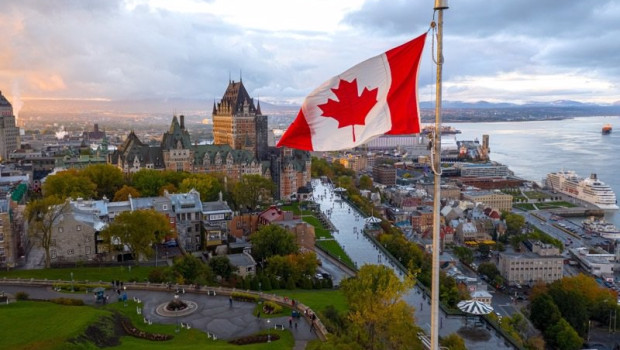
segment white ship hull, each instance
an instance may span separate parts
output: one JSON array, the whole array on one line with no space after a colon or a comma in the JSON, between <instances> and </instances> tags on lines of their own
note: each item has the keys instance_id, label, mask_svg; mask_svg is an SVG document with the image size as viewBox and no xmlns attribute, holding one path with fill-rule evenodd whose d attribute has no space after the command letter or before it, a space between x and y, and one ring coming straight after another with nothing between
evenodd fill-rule
<instances>
[{"instance_id":1,"label":"white ship hull","mask_svg":"<svg viewBox=\"0 0 620 350\"><path fill-rule=\"evenodd\" d=\"M615 240L620 240L620 232L616 232L618 233L601 233L600 236L606 239Z\"/></svg>"},{"instance_id":2,"label":"white ship hull","mask_svg":"<svg viewBox=\"0 0 620 350\"><path fill-rule=\"evenodd\" d=\"M580 200L594 205L603 210L616 210L620 208L617 204L616 195L610 187L601 181L597 179L596 174L592 174L589 178L582 178L572 171L561 171L556 173L551 173L547 175L546 184L551 190L559 192Z\"/></svg>"}]
</instances>

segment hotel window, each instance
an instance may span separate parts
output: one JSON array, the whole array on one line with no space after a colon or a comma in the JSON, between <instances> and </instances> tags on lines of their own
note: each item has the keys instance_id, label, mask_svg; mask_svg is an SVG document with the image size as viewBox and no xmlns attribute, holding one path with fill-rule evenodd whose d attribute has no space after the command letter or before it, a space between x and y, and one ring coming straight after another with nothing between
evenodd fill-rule
<instances>
[{"instance_id":1,"label":"hotel window","mask_svg":"<svg viewBox=\"0 0 620 350\"><path fill-rule=\"evenodd\" d=\"M87 246L85 252L86 255L90 255L91 251L91 247L89 246Z\"/></svg>"},{"instance_id":2,"label":"hotel window","mask_svg":"<svg viewBox=\"0 0 620 350\"><path fill-rule=\"evenodd\" d=\"M51 259L55 259L56 257L56 250L51 250L50 255L51 253Z\"/></svg>"}]
</instances>

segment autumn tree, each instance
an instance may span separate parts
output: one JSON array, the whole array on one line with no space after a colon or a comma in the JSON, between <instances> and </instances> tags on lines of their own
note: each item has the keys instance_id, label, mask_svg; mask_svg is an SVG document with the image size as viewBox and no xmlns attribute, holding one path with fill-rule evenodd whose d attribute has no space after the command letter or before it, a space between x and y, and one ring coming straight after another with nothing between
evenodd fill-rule
<instances>
[{"instance_id":1,"label":"autumn tree","mask_svg":"<svg viewBox=\"0 0 620 350\"><path fill-rule=\"evenodd\" d=\"M96 194L96 186L88 177L81 175L76 169L69 169L47 177L42 186L42 192L44 196L55 196L62 199L67 198L93 198Z\"/></svg>"},{"instance_id":2,"label":"autumn tree","mask_svg":"<svg viewBox=\"0 0 620 350\"><path fill-rule=\"evenodd\" d=\"M137 262L141 256L149 257L153 254L152 244L161 241L171 230L170 225L166 216L154 210L150 209L146 210L126 211L119 214L111 224L101 232L101 236L112 245L123 245L128 248L134 258Z\"/></svg>"},{"instance_id":3,"label":"autumn tree","mask_svg":"<svg viewBox=\"0 0 620 350\"><path fill-rule=\"evenodd\" d=\"M82 175L87 177L90 181L96 185L96 198L103 198L104 195L109 199L113 197L118 190L123 186L124 182L123 174L119 168L110 164L95 164L87 167L81 171Z\"/></svg>"},{"instance_id":4,"label":"autumn tree","mask_svg":"<svg viewBox=\"0 0 620 350\"><path fill-rule=\"evenodd\" d=\"M129 198L130 195L133 198L139 198L140 196L140 192L135 188L131 186L125 185L123 185L114 195L113 200L114 202L119 201L127 201Z\"/></svg>"},{"instance_id":5,"label":"autumn tree","mask_svg":"<svg viewBox=\"0 0 620 350\"><path fill-rule=\"evenodd\" d=\"M275 186L270 180L259 175L243 175L240 181L234 184L232 192L233 198L238 208L249 208L250 210L254 210L261 203L272 196Z\"/></svg>"},{"instance_id":6,"label":"autumn tree","mask_svg":"<svg viewBox=\"0 0 620 350\"><path fill-rule=\"evenodd\" d=\"M281 226L273 225L269 225L263 227L260 229L250 237L252 245L252 255L259 261L266 259L274 255L286 255L298 252L298 247L294 235Z\"/></svg>"},{"instance_id":7,"label":"autumn tree","mask_svg":"<svg viewBox=\"0 0 620 350\"><path fill-rule=\"evenodd\" d=\"M467 348L464 341L462 337L461 337L456 333L452 333L446 337L440 338L439 342L441 346L446 348L450 350L467 350Z\"/></svg>"},{"instance_id":8,"label":"autumn tree","mask_svg":"<svg viewBox=\"0 0 620 350\"><path fill-rule=\"evenodd\" d=\"M189 177L184 179L181 183L179 189L180 192L184 193L188 192L192 189L194 189L200 193L201 201L205 202L210 201L214 201L218 199L219 194L222 189L220 184L218 180L215 176L208 174L193 174Z\"/></svg>"},{"instance_id":9,"label":"autumn tree","mask_svg":"<svg viewBox=\"0 0 620 350\"><path fill-rule=\"evenodd\" d=\"M45 253L45 267L49 268L51 264L50 248L54 239L54 227L62 217L69 210L70 206L69 202L54 195L50 195L41 199L31 201L26 207L26 217L28 224L29 234L38 245L44 249Z\"/></svg>"},{"instance_id":10,"label":"autumn tree","mask_svg":"<svg viewBox=\"0 0 620 350\"><path fill-rule=\"evenodd\" d=\"M348 317L351 322L349 332L355 336L358 344L365 349L422 349L421 343L417 336L418 330L414 322L414 309L403 300L403 295L410 290L414 283L412 277L406 277L402 282L392 270L382 265L364 265L359 271L356 277L342 281L341 288L347 300L350 311Z\"/></svg>"}]
</instances>

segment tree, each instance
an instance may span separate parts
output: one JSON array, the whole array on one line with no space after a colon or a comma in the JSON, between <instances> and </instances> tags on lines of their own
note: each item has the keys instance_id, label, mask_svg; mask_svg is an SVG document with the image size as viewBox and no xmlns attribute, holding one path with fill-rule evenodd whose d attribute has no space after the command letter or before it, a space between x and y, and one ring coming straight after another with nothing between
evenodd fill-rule
<instances>
[{"instance_id":1,"label":"tree","mask_svg":"<svg viewBox=\"0 0 620 350\"><path fill-rule=\"evenodd\" d=\"M473 262L474 256L473 252L469 248L465 247L453 247L453 252L462 262L466 264L470 264Z\"/></svg>"},{"instance_id":2,"label":"tree","mask_svg":"<svg viewBox=\"0 0 620 350\"><path fill-rule=\"evenodd\" d=\"M359 180L359 189L371 190L373 187L373 181L371 177L367 175L362 175Z\"/></svg>"},{"instance_id":3,"label":"tree","mask_svg":"<svg viewBox=\"0 0 620 350\"><path fill-rule=\"evenodd\" d=\"M205 285L213 281L213 272L210 267L206 265L199 259L191 255L187 254L175 259L173 266L171 268L172 272L176 279L177 283L192 283Z\"/></svg>"},{"instance_id":4,"label":"tree","mask_svg":"<svg viewBox=\"0 0 620 350\"><path fill-rule=\"evenodd\" d=\"M298 247L295 241L295 237L284 228L276 225L269 225L263 227L260 229L250 237L252 244L252 253L258 261L268 258L275 255L286 255L298 252Z\"/></svg>"},{"instance_id":5,"label":"tree","mask_svg":"<svg viewBox=\"0 0 620 350\"><path fill-rule=\"evenodd\" d=\"M543 332L550 327L558 322L561 317L560 311L549 294L539 294L536 298L532 299L530 306L530 319L535 327Z\"/></svg>"},{"instance_id":6,"label":"tree","mask_svg":"<svg viewBox=\"0 0 620 350\"><path fill-rule=\"evenodd\" d=\"M485 263L481 263L479 267L478 268L478 272L482 274L487 276L489 280L490 281L494 280L498 275L501 276L501 275L497 267L494 263L490 263L489 262Z\"/></svg>"},{"instance_id":7,"label":"tree","mask_svg":"<svg viewBox=\"0 0 620 350\"><path fill-rule=\"evenodd\" d=\"M69 210L70 206L69 202L56 196L51 195L40 199L31 201L26 207L26 216L28 223L29 234L39 246L43 248L45 252L45 267L49 268L51 264L50 248L53 242L53 229L58 220Z\"/></svg>"},{"instance_id":8,"label":"tree","mask_svg":"<svg viewBox=\"0 0 620 350\"><path fill-rule=\"evenodd\" d=\"M113 200L114 202L119 201L127 201L129 198L130 195L133 198L139 198L140 196L140 192L135 188L131 186L125 185L122 186L114 195Z\"/></svg>"},{"instance_id":9,"label":"tree","mask_svg":"<svg viewBox=\"0 0 620 350\"><path fill-rule=\"evenodd\" d=\"M219 182L216 177L208 174L194 174L189 177L184 179L181 183L179 188L180 192L184 193L188 192L192 189L194 189L200 193L201 201L205 202L210 201L214 201L218 199L219 194L222 190Z\"/></svg>"},{"instance_id":10,"label":"tree","mask_svg":"<svg viewBox=\"0 0 620 350\"><path fill-rule=\"evenodd\" d=\"M215 256L208 261L208 264L211 269L216 275L220 276L224 279L229 279L236 269L236 267L232 265L228 257L226 256Z\"/></svg>"},{"instance_id":11,"label":"tree","mask_svg":"<svg viewBox=\"0 0 620 350\"><path fill-rule=\"evenodd\" d=\"M350 310L348 317L351 323L349 332L357 338L357 342L365 349L421 349L422 345L417 337L417 328L414 322L414 310L401 297L411 289L414 283L411 276L407 277L402 281L398 278L392 270L382 265L364 265L359 271L356 277L344 280L341 284L341 288L347 300Z\"/></svg>"},{"instance_id":12,"label":"tree","mask_svg":"<svg viewBox=\"0 0 620 350\"><path fill-rule=\"evenodd\" d=\"M69 198L93 198L96 193L96 185L90 181L88 177L80 175L79 171L73 169L58 172L57 174L48 176L42 186L42 191L44 196L55 196L62 199Z\"/></svg>"},{"instance_id":13,"label":"tree","mask_svg":"<svg viewBox=\"0 0 620 350\"><path fill-rule=\"evenodd\" d=\"M507 233L512 235L515 234L520 234L522 229L525 224L525 218L521 215L508 212L503 212L502 214L503 218L506 222L507 229Z\"/></svg>"},{"instance_id":14,"label":"tree","mask_svg":"<svg viewBox=\"0 0 620 350\"><path fill-rule=\"evenodd\" d=\"M545 333L546 338L548 343L555 346L555 348L565 350L577 350L581 349L583 344L583 340L578 334L565 319L561 318L557 323L549 328Z\"/></svg>"},{"instance_id":15,"label":"tree","mask_svg":"<svg viewBox=\"0 0 620 350\"><path fill-rule=\"evenodd\" d=\"M457 333L453 333L445 337L440 339L440 346L445 347L450 350L467 350L467 348L463 339Z\"/></svg>"},{"instance_id":16,"label":"tree","mask_svg":"<svg viewBox=\"0 0 620 350\"><path fill-rule=\"evenodd\" d=\"M101 236L112 245L123 245L127 247L136 261L142 256L150 257L153 253L152 248L152 244L161 241L171 230L170 225L166 216L154 210L150 209L146 210L126 211L119 214L111 224L101 232Z\"/></svg>"},{"instance_id":17,"label":"tree","mask_svg":"<svg viewBox=\"0 0 620 350\"><path fill-rule=\"evenodd\" d=\"M142 195L146 197L150 197L157 196L160 188L167 184L167 182L164 176L163 172L151 169L142 169L132 175L132 184Z\"/></svg>"},{"instance_id":18,"label":"tree","mask_svg":"<svg viewBox=\"0 0 620 350\"><path fill-rule=\"evenodd\" d=\"M96 185L97 198L103 198L104 195L109 199L113 197L118 190L123 186L124 182L123 174L119 168L110 164L94 164L96 165L91 165L82 170L82 175L86 176L90 181Z\"/></svg>"},{"instance_id":19,"label":"tree","mask_svg":"<svg viewBox=\"0 0 620 350\"><path fill-rule=\"evenodd\" d=\"M271 197L275 187L274 183L260 175L243 175L240 181L234 184L232 192L233 198L238 208L246 207L253 211L267 197Z\"/></svg>"}]
</instances>

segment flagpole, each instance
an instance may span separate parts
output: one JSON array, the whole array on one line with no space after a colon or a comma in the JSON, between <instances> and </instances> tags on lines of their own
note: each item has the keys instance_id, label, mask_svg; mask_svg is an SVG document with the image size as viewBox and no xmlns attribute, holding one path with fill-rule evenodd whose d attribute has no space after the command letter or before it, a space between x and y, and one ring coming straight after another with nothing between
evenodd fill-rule
<instances>
[{"instance_id":1,"label":"flagpole","mask_svg":"<svg viewBox=\"0 0 620 350\"><path fill-rule=\"evenodd\" d=\"M443 10L448 8L447 0L435 0L435 4L434 9L438 15L437 20L437 41L436 64L437 69L436 78L435 124L435 130L433 142L432 156L432 164L434 175L434 195L433 218L432 270L431 299L431 336L430 343L432 350L439 350L439 284L440 268L439 264L440 244L440 203L441 197L440 193L441 175L441 115L442 93L442 74L443 56L442 51L443 47L442 43L443 29Z\"/></svg>"}]
</instances>

